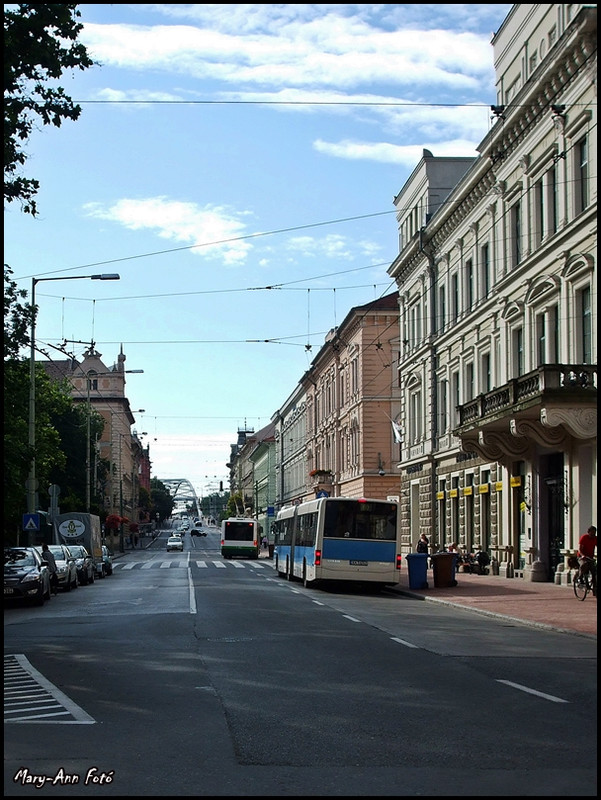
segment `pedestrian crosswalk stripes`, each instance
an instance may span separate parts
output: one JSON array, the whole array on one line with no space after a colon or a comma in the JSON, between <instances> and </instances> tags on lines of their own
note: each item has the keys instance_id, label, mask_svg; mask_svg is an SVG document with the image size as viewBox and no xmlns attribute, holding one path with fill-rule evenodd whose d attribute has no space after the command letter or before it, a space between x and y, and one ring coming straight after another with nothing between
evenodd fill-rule
<instances>
[{"instance_id":1,"label":"pedestrian crosswalk stripes","mask_svg":"<svg viewBox=\"0 0 601 800\"><path fill-rule=\"evenodd\" d=\"M261 570L265 569L266 565L251 561L236 561L234 560L226 561L206 559L190 559L190 561L181 558L176 560L172 559L167 560L161 559L155 559L148 561L130 561L122 563L116 560L113 564L114 570L128 571L135 569L153 569L186 568L189 564L197 567L200 569L227 569L231 568L238 569L248 569Z\"/></svg>"}]
</instances>

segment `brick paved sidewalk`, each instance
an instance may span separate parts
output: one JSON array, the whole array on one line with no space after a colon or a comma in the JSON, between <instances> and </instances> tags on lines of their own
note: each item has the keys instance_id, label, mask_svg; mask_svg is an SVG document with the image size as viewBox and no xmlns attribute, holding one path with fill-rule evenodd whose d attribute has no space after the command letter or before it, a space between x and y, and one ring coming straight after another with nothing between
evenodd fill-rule
<instances>
[{"instance_id":1,"label":"brick paved sidewalk","mask_svg":"<svg viewBox=\"0 0 601 800\"><path fill-rule=\"evenodd\" d=\"M597 637L597 598L589 594L584 602L575 597L572 586L560 586L553 583L533 583L520 578L508 578L491 575L478 575L467 573L456 573L457 587L435 588L432 569L427 572L428 589L410 590L407 564L402 565L400 591L430 601L455 605L480 613L494 615L516 620L535 626L580 633Z\"/></svg>"}]
</instances>

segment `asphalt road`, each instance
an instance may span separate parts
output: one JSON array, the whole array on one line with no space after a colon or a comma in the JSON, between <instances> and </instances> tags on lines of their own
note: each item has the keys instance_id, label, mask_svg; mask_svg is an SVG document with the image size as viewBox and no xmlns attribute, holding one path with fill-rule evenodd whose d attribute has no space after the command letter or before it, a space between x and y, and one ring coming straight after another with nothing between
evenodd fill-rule
<instances>
[{"instance_id":1,"label":"asphalt road","mask_svg":"<svg viewBox=\"0 0 601 800\"><path fill-rule=\"evenodd\" d=\"M596 789L596 642L579 636L529 628L400 595L373 595L348 587L314 590L278 578L267 563L220 559L217 531L205 539L185 539L185 553L166 553L163 538L147 549L131 552L116 560L114 576L53 599L42 608L5 608L5 795L262 796L507 796L593 796Z\"/></svg>"}]
</instances>

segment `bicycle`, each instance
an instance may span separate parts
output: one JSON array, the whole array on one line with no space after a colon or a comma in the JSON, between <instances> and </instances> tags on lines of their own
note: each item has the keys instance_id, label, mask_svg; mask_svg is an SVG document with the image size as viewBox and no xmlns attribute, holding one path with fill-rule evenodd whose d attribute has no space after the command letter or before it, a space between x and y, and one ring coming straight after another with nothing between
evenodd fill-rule
<instances>
[{"instance_id":1,"label":"bicycle","mask_svg":"<svg viewBox=\"0 0 601 800\"><path fill-rule=\"evenodd\" d=\"M573 585L574 594L579 601L584 601L589 593L595 593L595 586L593 580L593 572L596 568L595 562L588 558L584 565L580 566L578 573L574 576ZM586 565L586 569L583 573L582 566Z\"/></svg>"}]
</instances>

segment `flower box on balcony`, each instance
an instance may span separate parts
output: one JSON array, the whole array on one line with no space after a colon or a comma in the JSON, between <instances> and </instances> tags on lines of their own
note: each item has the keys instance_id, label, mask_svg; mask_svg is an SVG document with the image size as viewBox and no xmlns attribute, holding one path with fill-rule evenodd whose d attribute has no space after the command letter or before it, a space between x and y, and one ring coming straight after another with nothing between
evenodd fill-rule
<instances>
[{"instance_id":1,"label":"flower box on balcony","mask_svg":"<svg viewBox=\"0 0 601 800\"><path fill-rule=\"evenodd\" d=\"M310 471L309 475L312 477L322 478L323 477L331 478L331 470L327 469L314 469Z\"/></svg>"}]
</instances>

